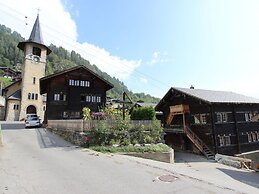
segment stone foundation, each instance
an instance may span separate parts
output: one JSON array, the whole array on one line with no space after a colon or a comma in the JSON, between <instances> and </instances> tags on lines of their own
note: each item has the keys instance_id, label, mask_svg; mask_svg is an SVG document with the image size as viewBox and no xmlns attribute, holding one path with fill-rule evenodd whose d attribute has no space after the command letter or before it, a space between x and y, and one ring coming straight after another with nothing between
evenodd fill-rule
<instances>
[{"instance_id":1,"label":"stone foundation","mask_svg":"<svg viewBox=\"0 0 259 194\"><path fill-rule=\"evenodd\" d=\"M165 152L161 153L157 152L153 153L123 153L126 155L132 156L139 157L147 159L150 159L163 162L170 163L174 163L174 151L172 148L170 152Z\"/></svg>"},{"instance_id":2,"label":"stone foundation","mask_svg":"<svg viewBox=\"0 0 259 194\"><path fill-rule=\"evenodd\" d=\"M65 139L65 140L70 142L78 146L87 147L89 144L89 138L88 138L86 133L72 130L66 129L46 128L53 133L58 135Z\"/></svg>"},{"instance_id":3,"label":"stone foundation","mask_svg":"<svg viewBox=\"0 0 259 194\"><path fill-rule=\"evenodd\" d=\"M251 168L251 161L252 160L238 157L229 156L225 155L217 154L215 156L215 160L219 163L220 163L230 166L238 168Z\"/></svg>"}]
</instances>

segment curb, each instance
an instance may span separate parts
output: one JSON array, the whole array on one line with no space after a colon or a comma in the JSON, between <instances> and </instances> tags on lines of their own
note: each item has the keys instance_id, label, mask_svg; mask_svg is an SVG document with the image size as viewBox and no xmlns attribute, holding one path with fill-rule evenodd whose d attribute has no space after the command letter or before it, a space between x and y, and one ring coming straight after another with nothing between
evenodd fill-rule
<instances>
[{"instance_id":1,"label":"curb","mask_svg":"<svg viewBox=\"0 0 259 194\"><path fill-rule=\"evenodd\" d=\"M3 136L1 127L1 123L0 125L0 146L3 146Z\"/></svg>"}]
</instances>

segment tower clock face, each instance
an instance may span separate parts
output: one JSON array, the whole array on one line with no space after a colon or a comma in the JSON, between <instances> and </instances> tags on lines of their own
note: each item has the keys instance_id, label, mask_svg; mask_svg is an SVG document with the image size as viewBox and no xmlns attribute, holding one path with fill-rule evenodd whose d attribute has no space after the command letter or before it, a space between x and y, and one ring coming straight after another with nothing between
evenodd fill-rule
<instances>
[{"instance_id":1,"label":"tower clock face","mask_svg":"<svg viewBox=\"0 0 259 194\"><path fill-rule=\"evenodd\" d=\"M40 58L37 56L33 56L33 60L36 64L37 63L40 61Z\"/></svg>"}]
</instances>

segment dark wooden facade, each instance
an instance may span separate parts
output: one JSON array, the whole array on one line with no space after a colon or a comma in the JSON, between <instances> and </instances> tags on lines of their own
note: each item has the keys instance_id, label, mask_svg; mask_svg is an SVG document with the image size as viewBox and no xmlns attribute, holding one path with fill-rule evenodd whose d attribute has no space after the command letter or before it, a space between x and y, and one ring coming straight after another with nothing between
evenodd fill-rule
<instances>
[{"instance_id":1,"label":"dark wooden facade","mask_svg":"<svg viewBox=\"0 0 259 194\"><path fill-rule=\"evenodd\" d=\"M217 153L229 155L233 155L250 151L259 150L259 115L259 100L248 97L230 92L223 92L204 90L189 89L175 88L171 88L156 107L156 111L162 111L164 114L163 121L166 134L165 139L167 143L172 145L173 147L185 150L197 151L195 144L193 142L191 135L186 134L187 130L184 130L184 126L191 131L192 131L197 140L201 140L212 153ZM171 113L170 108L174 108L180 105L188 106L188 111L186 112L175 113L171 118L169 118Z\"/></svg>"},{"instance_id":2,"label":"dark wooden facade","mask_svg":"<svg viewBox=\"0 0 259 194\"><path fill-rule=\"evenodd\" d=\"M47 102L45 115L45 119L77 119L82 118L82 111L83 107L88 107L94 112L99 111L99 109L105 106L106 102L106 91L112 88L114 86L90 70L83 66L78 66L73 68L72 68L40 79L40 89L41 94L47 93Z\"/></svg>"}]
</instances>

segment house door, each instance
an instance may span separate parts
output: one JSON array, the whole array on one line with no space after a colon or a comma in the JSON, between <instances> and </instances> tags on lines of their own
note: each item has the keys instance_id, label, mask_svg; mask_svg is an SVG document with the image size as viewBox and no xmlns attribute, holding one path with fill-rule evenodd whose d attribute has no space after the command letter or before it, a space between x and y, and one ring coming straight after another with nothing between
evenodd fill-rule
<instances>
[{"instance_id":1,"label":"house door","mask_svg":"<svg viewBox=\"0 0 259 194\"><path fill-rule=\"evenodd\" d=\"M27 107L26 114L37 114L36 111L36 107L32 105L31 105Z\"/></svg>"}]
</instances>

